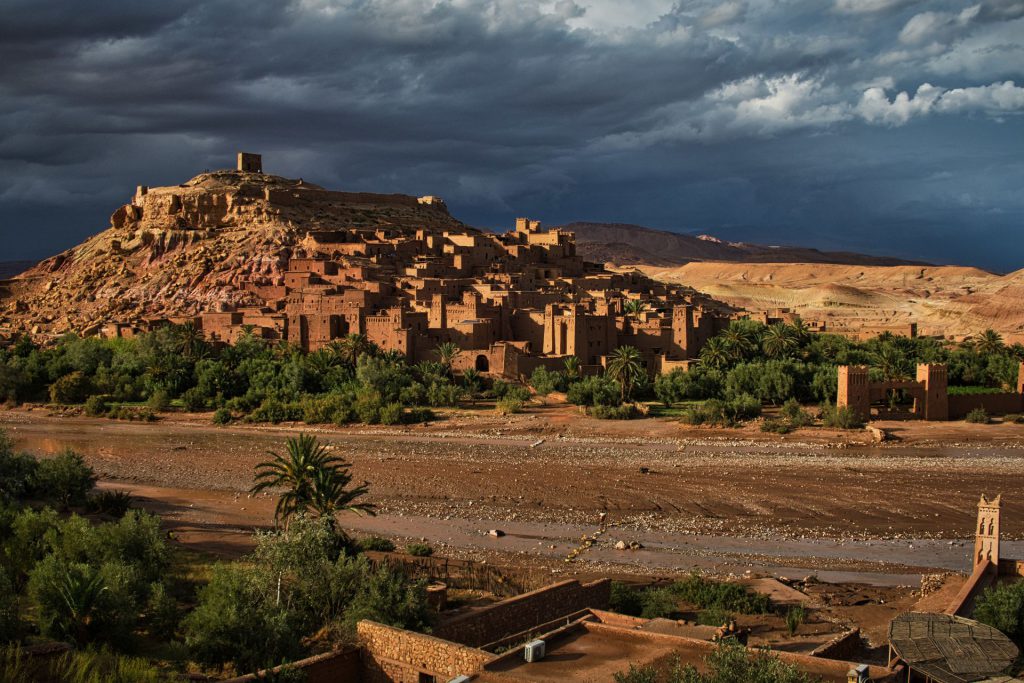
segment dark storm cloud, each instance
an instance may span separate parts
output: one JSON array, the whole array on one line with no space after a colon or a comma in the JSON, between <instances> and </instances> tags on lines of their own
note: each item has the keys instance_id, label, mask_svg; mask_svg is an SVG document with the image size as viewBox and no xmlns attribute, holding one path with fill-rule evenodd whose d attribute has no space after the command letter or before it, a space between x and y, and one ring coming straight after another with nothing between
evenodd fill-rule
<instances>
[{"instance_id":1,"label":"dark storm cloud","mask_svg":"<svg viewBox=\"0 0 1024 683\"><path fill-rule=\"evenodd\" d=\"M1005 269L1024 266L1024 240L1020 237L1024 93L1024 0L991 0L964 8L963 3L890 0L671 2L639 0L628 7L610 0L435 2L426 0L260 3L225 0L206 2L25 3L0 1L0 136L0 259L47 255L97 230L135 184L176 183L206 168L224 167L235 149L262 151L268 170L343 188L441 194L460 217L478 225L501 225L525 211L550 222L576 219L617 220L752 239L867 250L974 263Z\"/></svg>"}]
</instances>

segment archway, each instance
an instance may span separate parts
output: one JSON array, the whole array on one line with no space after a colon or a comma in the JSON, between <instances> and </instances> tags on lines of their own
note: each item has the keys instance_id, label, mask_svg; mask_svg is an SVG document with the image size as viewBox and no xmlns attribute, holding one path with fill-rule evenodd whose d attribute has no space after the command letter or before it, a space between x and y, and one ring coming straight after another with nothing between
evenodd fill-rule
<instances>
[{"instance_id":1,"label":"archway","mask_svg":"<svg viewBox=\"0 0 1024 683\"><path fill-rule=\"evenodd\" d=\"M479 354L476 358L475 363L475 369L479 372L489 372L489 360L487 356L483 354Z\"/></svg>"}]
</instances>

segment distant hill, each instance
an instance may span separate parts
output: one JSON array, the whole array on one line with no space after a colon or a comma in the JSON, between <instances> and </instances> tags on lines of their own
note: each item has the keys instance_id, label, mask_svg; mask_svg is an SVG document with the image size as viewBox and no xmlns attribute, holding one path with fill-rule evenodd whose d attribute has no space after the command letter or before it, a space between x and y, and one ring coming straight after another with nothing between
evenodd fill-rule
<instances>
[{"instance_id":1,"label":"distant hill","mask_svg":"<svg viewBox=\"0 0 1024 683\"><path fill-rule=\"evenodd\" d=\"M559 227L576 233L577 250L587 261L620 265L643 264L666 267L698 261L720 261L754 263L819 263L884 266L907 265L929 265L923 262L845 252L828 252L810 248L786 246L773 246L725 241L706 235L696 236L652 229L637 225L613 223L575 222Z\"/></svg>"},{"instance_id":2,"label":"distant hill","mask_svg":"<svg viewBox=\"0 0 1024 683\"><path fill-rule=\"evenodd\" d=\"M36 263L35 261L0 261L0 280L10 278L23 272L33 267Z\"/></svg>"}]
</instances>

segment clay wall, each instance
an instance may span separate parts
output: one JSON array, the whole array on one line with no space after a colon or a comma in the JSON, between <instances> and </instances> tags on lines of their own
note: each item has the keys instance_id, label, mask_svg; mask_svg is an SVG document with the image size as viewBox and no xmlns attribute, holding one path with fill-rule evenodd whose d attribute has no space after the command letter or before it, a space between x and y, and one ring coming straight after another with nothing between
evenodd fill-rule
<instances>
[{"instance_id":1,"label":"clay wall","mask_svg":"<svg viewBox=\"0 0 1024 683\"><path fill-rule=\"evenodd\" d=\"M320 654L290 664L289 668L301 670L305 675L306 683L359 683L363 680L362 673L363 668L359 649L351 649L343 651ZM223 683L254 683L260 681L272 680L272 676L280 671L281 667L274 668L257 673L252 673L223 681Z\"/></svg>"},{"instance_id":2,"label":"clay wall","mask_svg":"<svg viewBox=\"0 0 1024 683\"><path fill-rule=\"evenodd\" d=\"M954 420L963 418L971 411L978 408L982 408L990 415L1000 415L1024 412L1024 396L1020 393L1001 392L988 394L954 394L948 396L948 419Z\"/></svg>"},{"instance_id":3,"label":"clay wall","mask_svg":"<svg viewBox=\"0 0 1024 683\"><path fill-rule=\"evenodd\" d=\"M809 654L813 657L844 660L855 660L861 654L863 647L860 630L859 628L853 628L812 650Z\"/></svg>"},{"instance_id":4,"label":"clay wall","mask_svg":"<svg viewBox=\"0 0 1024 683\"><path fill-rule=\"evenodd\" d=\"M581 584L575 580L564 581L545 588L529 592L469 613L455 617L437 626L433 631L437 637L475 647L479 647L498 640L510 634L526 631L533 627L588 608L606 609L609 604L611 581L603 579L587 584Z\"/></svg>"},{"instance_id":5,"label":"clay wall","mask_svg":"<svg viewBox=\"0 0 1024 683\"><path fill-rule=\"evenodd\" d=\"M973 612L975 600L985 589L993 585L998 577L998 566L986 561L976 564L973 573L963 585L957 595L944 612L949 615L969 617Z\"/></svg>"},{"instance_id":6,"label":"clay wall","mask_svg":"<svg viewBox=\"0 0 1024 683\"><path fill-rule=\"evenodd\" d=\"M362 645L362 661L363 675L361 680L367 683L420 683L428 676L439 682L447 681L460 675L470 675L495 658L492 654L430 636L411 632L365 620L357 623L357 635Z\"/></svg>"}]
</instances>

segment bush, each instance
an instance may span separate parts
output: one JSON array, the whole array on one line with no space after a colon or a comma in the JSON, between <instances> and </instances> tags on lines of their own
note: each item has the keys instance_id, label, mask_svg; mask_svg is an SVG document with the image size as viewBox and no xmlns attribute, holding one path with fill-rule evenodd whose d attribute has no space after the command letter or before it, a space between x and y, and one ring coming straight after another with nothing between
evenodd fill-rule
<instances>
[{"instance_id":1,"label":"bush","mask_svg":"<svg viewBox=\"0 0 1024 683\"><path fill-rule=\"evenodd\" d=\"M789 634L794 635L801 624L805 623L807 615L805 609L801 606L797 605L790 608L785 615L785 620Z\"/></svg>"},{"instance_id":2,"label":"bush","mask_svg":"<svg viewBox=\"0 0 1024 683\"><path fill-rule=\"evenodd\" d=\"M423 423L429 422L435 420L435 415L433 411L428 408L414 408L407 411L403 414L403 421L408 424Z\"/></svg>"},{"instance_id":3,"label":"bush","mask_svg":"<svg viewBox=\"0 0 1024 683\"><path fill-rule=\"evenodd\" d=\"M640 598L641 602L641 617L649 619L660 618L667 618L677 613L679 599L670 588L653 588L643 591Z\"/></svg>"},{"instance_id":4,"label":"bush","mask_svg":"<svg viewBox=\"0 0 1024 683\"><path fill-rule=\"evenodd\" d=\"M177 602L163 583L157 582L151 586L146 607L146 614L150 633L160 639L169 641L175 638L180 619L180 615Z\"/></svg>"},{"instance_id":5,"label":"bush","mask_svg":"<svg viewBox=\"0 0 1024 683\"><path fill-rule=\"evenodd\" d=\"M428 404L433 407L457 407L464 394L463 388L446 380L442 381L436 381L430 384L426 392L426 400Z\"/></svg>"},{"instance_id":6,"label":"bush","mask_svg":"<svg viewBox=\"0 0 1024 683\"><path fill-rule=\"evenodd\" d=\"M396 546L391 540L377 536L370 537L363 538L356 540L356 546L360 551L365 551L393 552Z\"/></svg>"},{"instance_id":7,"label":"bush","mask_svg":"<svg viewBox=\"0 0 1024 683\"><path fill-rule=\"evenodd\" d=\"M575 405L588 406L618 406L621 402L621 392L620 385L615 381L603 376L588 376L570 385L567 391L567 400Z\"/></svg>"},{"instance_id":8,"label":"bush","mask_svg":"<svg viewBox=\"0 0 1024 683\"><path fill-rule=\"evenodd\" d=\"M428 557L433 555L434 551L430 545L425 543L411 543L406 546L406 553L413 556L420 557Z\"/></svg>"},{"instance_id":9,"label":"bush","mask_svg":"<svg viewBox=\"0 0 1024 683\"><path fill-rule=\"evenodd\" d=\"M285 605L279 604L262 590L261 583L253 573L242 566L218 564L214 566L210 580L199 592L197 605L182 622L186 642L194 659L201 664L220 666L232 661L239 672L252 671L287 660L291 660L301 657L300 634Z\"/></svg>"},{"instance_id":10,"label":"bush","mask_svg":"<svg viewBox=\"0 0 1024 683\"><path fill-rule=\"evenodd\" d=\"M397 402L393 402L385 405L380 408L379 415L379 420L382 425L391 425L400 424L403 420L403 405Z\"/></svg>"},{"instance_id":11,"label":"bush","mask_svg":"<svg viewBox=\"0 0 1024 683\"><path fill-rule=\"evenodd\" d=\"M589 415L597 419L622 420L634 419L642 415L635 405L630 403L617 406L607 406L601 405L595 406L589 409Z\"/></svg>"},{"instance_id":12,"label":"bush","mask_svg":"<svg viewBox=\"0 0 1024 683\"><path fill-rule=\"evenodd\" d=\"M1024 582L1017 582L986 589L979 598L973 615L974 619L1000 630L1020 646L1024 646Z\"/></svg>"},{"instance_id":13,"label":"bush","mask_svg":"<svg viewBox=\"0 0 1024 683\"><path fill-rule=\"evenodd\" d=\"M622 582L616 581L611 582L611 594L609 604L609 608L613 611L622 614L633 616L639 616L643 609L640 591L634 587Z\"/></svg>"},{"instance_id":14,"label":"bush","mask_svg":"<svg viewBox=\"0 0 1024 683\"><path fill-rule=\"evenodd\" d=\"M825 427L843 429L859 429L864 427L864 422L850 406L844 406L840 407L832 404L823 404L821 412L822 422Z\"/></svg>"},{"instance_id":15,"label":"bush","mask_svg":"<svg viewBox=\"0 0 1024 683\"><path fill-rule=\"evenodd\" d=\"M146 660L117 654L104 647L98 650L90 649L68 652L47 666L47 673L55 680L79 683L170 683L178 678L173 674L168 674L149 664Z\"/></svg>"},{"instance_id":16,"label":"bush","mask_svg":"<svg viewBox=\"0 0 1024 683\"><path fill-rule=\"evenodd\" d=\"M714 606L700 611L697 616L697 623L702 625L720 627L726 625L736 617L733 613L718 606Z\"/></svg>"},{"instance_id":17,"label":"bush","mask_svg":"<svg viewBox=\"0 0 1024 683\"><path fill-rule=\"evenodd\" d=\"M74 371L59 378L51 384L49 392L51 402L59 404L75 404L85 402L91 391L91 383L86 375L80 371Z\"/></svg>"},{"instance_id":18,"label":"bush","mask_svg":"<svg viewBox=\"0 0 1024 683\"><path fill-rule=\"evenodd\" d=\"M108 395L92 395L85 402L84 411L87 416L94 417L100 417L106 415L109 409L108 400Z\"/></svg>"},{"instance_id":19,"label":"bush","mask_svg":"<svg viewBox=\"0 0 1024 683\"><path fill-rule=\"evenodd\" d=\"M360 422L367 424L376 424L379 420L382 403L381 394L375 390L369 389L363 389L357 393L355 402L353 406L355 412Z\"/></svg>"},{"instance_id":20,"label":"bush","mask_svg":"<svg viewBox=\"0 0 1024 683\"><path fill-rule=\"evenodd\" d=\"M126 491L122 490L108 490L96 494L88 498L87 505L89 510L96 513L108 515L119 518L123 517L131 507L133 499L131 495Z\"/></svg>"},{"instance_id":21,"label":"bush","mask_svg":"<svg viewBox=\"0 0 1024 683\"><path fill-rule=\"evenodd\" d=\"M152 392L146 402L148 408L156 412L166 412L170 407L170 398L169 394L166 390L161 388Z\"/></svg>"},{"instance_id":22,"label":"bush","mask_svg":"<svg viewBox=\"0 0 1024 683\"><path fill-rule=\"evenodd\" d=\"M32 493L38 462L30 455L23 453L19 454L14 452L13 443L3 430L0 430L0 502L7 500L19 500Z\"/></svg>"},{"instance_id":23,"label":"bush","mask_svg":"<svg viewBox=\"0 0 1024 683\"><path fill-rule=\"evenodd\" d=\"M685 579L674 583L671 587L672 592L680 599L701 609L717 608L725 611L746 614L763 614L771 611L771 602L769 598L761 594L749 592L745 587L737 583L716 581L704 578L696 574L692 574Z\"/></svg>"},{"instance_id":24,"label":"bush","mask_svg":"<svg viewBox=\"0 0 1024 683\"><path fill-rule=\"evenodd\" d=\"M230 410L225 407L221 407L216 410L213 415L212 420L213 423L219 425L225 425L231 423L233 420L233 416Z\"/></svg>"},{"instance_id":25,"label":"bush","mask_svg":"<svg viewBox=\"0 0 1024 683\"><path fill-rule=\"evenodd\" d=\"M430 613L426 599L426 585L424 581L410 582L403 573L387 564L382 564L369 572L351 603L345 611L345 620L351 629L360 620L369 619L392 627L421 631L430 624Z\"/></svg>"},{"instance_id":26,"label":"bush","mask_svg":"<svg viewBox=\"0 0 1024 683\"><path fill-rule=\"evenodd\" d=\"M87 495L95 485L96 477L93 471L80 455L70 450L66 450L54 458L39 461L33 478L32 489L37 496L56 501L64 507L85 504Z\"/></svg>"},{"instance_id":27,"label":"bush","mask_svg":"<svg viewBox=\"0 0 1024 683\"><path fill-rule=\"evenodd\" d=\"M979 407L968 412L964 419L966 422L976 424L989 424L991 420L988 414L983 407Z\"/></svg>"},{"instance_id":28,"label":"bush","mask_svg":"<svg viewBox=\"0 0 1024 683\"><path fill-rule=\"evenodd\" d=\"M728 401L723 401L715 399L708 400L705 404L687 409L680 418L683 423L695 425L708 424L718 426L732 427L738 425L741 420L757 417L761 411L760 401L748 395L743 395Z\"/></svg>"},{"instance_id":29,"label":"bush","mask_svg":"<svg viewBox=\"0 0 1024 683\"><path fill-rule=\"evenodd\" d=\"M308 424L341 423L350 421L352 412L352 406L346 395L335 393L321 395L305 395L300 402L300 406L302 413L302 420Z\"/></svg>"},{"instance_id":30,"label":"bush","mask_svg":"<svg viewBox=\"0 0 1024 683\"><path fill-rule=\"evenodd\" d=\"M207 406L207 399L205 393L196 386L185 391L181 397L185 411L193 413L206 411Z\"/></svg>"},{"instance_id":31,"label":"bush","mask_svg":"<svg viewBox=\"0 0 1024 683\"><path fill-rule=\"evenodd\" d=\"M773 418L775 419L765 419L761 424L760 428L762 432L776 433L781 434L787 434L794 430L791 423L783 419Z\"/></svg>"},{"instance_id":32,"label":"bush","mask_svg":"<svg viewBox=\"0 0 1024 683\"><path fill-rule=\"evenodd\" d=\"M0 571L0 643L5 643L15 640L19 636L21 629L17 599L12 582L5 571ZM0 671L3 671L2 661L0 663Z\"/></svg>"},{"instance_id":33,"label":"bush","mask_svg":"<svg viewBox=\"0 0 1024 683\"><path fill-rule=\"evenodd\" d=\"M792 427L797 428L807 426L813 424L814 420L811 414L803 409L799 402L794 398L790 398L784 403L780 412L781 416L787 420Z\"/></svg>"},{"instance_id":34,"label":"bush","mask_svg":"<svg viewBox=\"0 0 1024 683\"><path fill-rule=\"evenodd\" d=\"M671 657L663 666L649 665L639 667L632 664L628 671L614 674L614 683L726 683L747 682L768 683L810 683L815 679L799 670L796 666L782 661L766 649L751 651L733 639L722 639L716 649L705 660L704 672L700 672L692 665L682 665L677 657Z\"/></svg>"},{"instance_id":35,"label":"bush","mask_svg":"<svg viewBox=\"0 0 1024 683\"><path fill-rule=\"evenodd\" d=\"M510 396L506 396L499 399L496 403L496 411L501 415L517 414L522 412L524 407L524 402L521 400Z\"/></svg>"},{"instance_id":36,"label":"bush","mask_svg":"<svg viewBox=\"0 0 1024 683\"><path fill-rule=\"evenodd\" d=\"M30 597L35 607L41 633L48 637L70 641L80 645L99 640L124 644L131 631L137 608L124 580L124 574L116 564L105 564L98 567L83 563L66 562L55 555L49 555L37 564L30 574L28 587Z\"/></svg>"},{"instance_id":37,"label":"bush","mask_svg":"<svg viewBox=\"0 0 1024 683\"><path fill-rule=\"evenodd\" d=\"M538 366L533 372L530 379L530 384L539 395L545 395L557 391L564 391L566 382L565 377L562 373L555 371L551 371L542 366Z\"/></svg>"}]
</instances>

